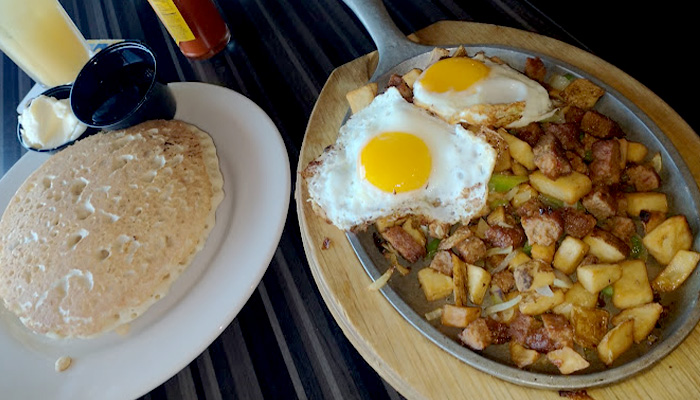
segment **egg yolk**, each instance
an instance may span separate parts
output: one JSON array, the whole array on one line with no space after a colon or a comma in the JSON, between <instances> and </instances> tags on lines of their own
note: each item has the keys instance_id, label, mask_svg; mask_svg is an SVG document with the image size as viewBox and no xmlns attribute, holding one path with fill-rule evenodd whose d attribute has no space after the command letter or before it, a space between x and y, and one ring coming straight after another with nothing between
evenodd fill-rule
<instances>
[{"instance_id":1,"label":"egg yolk","mask_svg":"<svg viewBox=\"0 0 700 400\"><path fill-rule=\"evenodd\" d=\"M451 90L456 91L462 91L467 89L476 82L488 76L490 68L480 61L465 57L454 57L444 59L437 62L428 68L420 80L422 86L427 90L433 92L443 93Z\"/></svg>"},{"instance_id":2,"label":"egg yolk","mask_svg":"<svg viewBox=\"0 0 700 400\"><path fill-rule=\"evenodd\" d=\"M425 142L415 135L403 132L385 132L375 137L368 142L362 151L360 157L360 164L364 172L364 177L372 184L385 192L396 193L406 192L420 188L427 182L430 174L432 161L430 151Z\"/></svg>"}]
</instances>

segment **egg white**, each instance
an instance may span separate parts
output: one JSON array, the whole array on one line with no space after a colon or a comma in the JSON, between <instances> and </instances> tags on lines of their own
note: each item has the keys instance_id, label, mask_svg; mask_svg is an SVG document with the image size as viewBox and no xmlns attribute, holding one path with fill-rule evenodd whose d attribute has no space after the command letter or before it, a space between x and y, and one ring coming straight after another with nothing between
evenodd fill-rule
<instances>
[{"instance_id":1,"label":"egg white","mask_svg":"<svg viewBox=\"0 0 700 400\"><path fill-rule=\"evenodd\" d=\"M447 223L466 222L481 213L486 203L488 181L495 165L496 153L488 143L459 125L453 126L404 100L396 89L392 87L374 99L372 103L351 117L341 129L336 143L326 151L308 168L306 176L310 200L316 208L320 208L328 221L343 230L365 225L385 216L413 214L422 215L434 220ZM430 175L425 185L418 189L400 193L388 193L376 187L366 180L359 162L362 149L374 136L391 131L399 131L413 134L421 138L430 150L432 162Z\"/></svg>"},{"instance_id":2,"label":"egg white","mask_svg":"<svg viewBox=\"0 0 700 400\"><path fill-rule=\"evenodd\" d=\"M486 64L490 69L489 75L463 91L451 91L440 93L429 91L422 83L423 73L416 81L413 88L414 103L433 112L449 122L466 122L474 124L488 119L488 116L469 108L479 105L510 104L525 101L525 107L520 118L505 126L509 128L522 127L532 122L539 121L552 115L555 111L546 89L537 82L527 77L518 71L505 64L494 63L480 53L473 58Z\"/></svg>"}]
</instances>

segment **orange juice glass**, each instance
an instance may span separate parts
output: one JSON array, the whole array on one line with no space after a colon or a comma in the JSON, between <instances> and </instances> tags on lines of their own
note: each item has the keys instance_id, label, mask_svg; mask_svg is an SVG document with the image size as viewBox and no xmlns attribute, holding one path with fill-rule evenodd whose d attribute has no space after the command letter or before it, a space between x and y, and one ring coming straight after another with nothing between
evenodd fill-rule
<instances>
[{"instance_id":1,"label":"orange juice glass","mask_svg":"<svg viewBox=\"0 0 700 400\"><path fill-rule=\"evenodd\" d=\"M52 87L72 82L92 54L85 39L57 0L0 0L0 48L9 58L38 83L46 87Z\"/></svg>"}]
</instances>

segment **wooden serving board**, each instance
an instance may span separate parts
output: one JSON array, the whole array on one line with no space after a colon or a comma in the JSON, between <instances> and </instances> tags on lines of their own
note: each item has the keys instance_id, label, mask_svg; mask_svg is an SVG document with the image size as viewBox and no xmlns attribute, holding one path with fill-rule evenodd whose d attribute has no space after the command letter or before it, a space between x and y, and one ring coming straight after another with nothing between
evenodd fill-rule
<instances>
[{"instance_id":1,"label":"wooden serving board","mask_svg":"<svg viewBox=\"0 0 700 400\"><path fill-rule=\"evenodd\" d=\"M311 270L321 293L332 314L348 338L368 363L401 394L412 399L430 398L435 399L560 399L558 392L527 388L506 382L474 369L436 346L408 323L379 292L371 292L367 288L371 281L358 260L343 232L316 217L307 201L307 194L298 175L295 193L301 233ZM700 140L693 130L665 103L644 86L614 66L582 50L550 38L510 28L475 23L442 21L413 34L420 43L436 45L491 43L515 46L558 58L595 76L614 88L637 105L668 135L687 163L696 180L700 183ZM686 340L666 358L639 375L614 385L587 390L594 399L681 399L700 398L700 327L696 327ZM337 68L329 77L312 112L299 158L298 172L321 153L326 146L334 142L348 107L344 94L368 82L377 62L377 53L373 52ZM323 249L323 241L330 238L330 248Z\"/></svg>"}]
</instances>

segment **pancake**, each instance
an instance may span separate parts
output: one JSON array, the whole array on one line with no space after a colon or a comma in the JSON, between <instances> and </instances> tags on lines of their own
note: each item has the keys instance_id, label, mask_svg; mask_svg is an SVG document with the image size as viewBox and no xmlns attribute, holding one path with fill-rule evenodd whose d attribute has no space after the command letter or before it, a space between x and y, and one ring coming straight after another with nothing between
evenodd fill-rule
<instances>
[{"instance_id":1,"label":"pancake","mask_svg":"<svg viewBox=\"0 0 700 400\"><path fill-rule=\"evenodd\" d=\"M190 264L193 257L203 246L215 222L216 209L223 198L223 182L213 141L208 134L185 122L157 120L146 122L128 129L90 136L54 155L25 181L11 201L0 220L0 293L5 305L32 331L54 337L94 337L133 320L166 294L172 284Z\"/></svg>"}]
</instances>

